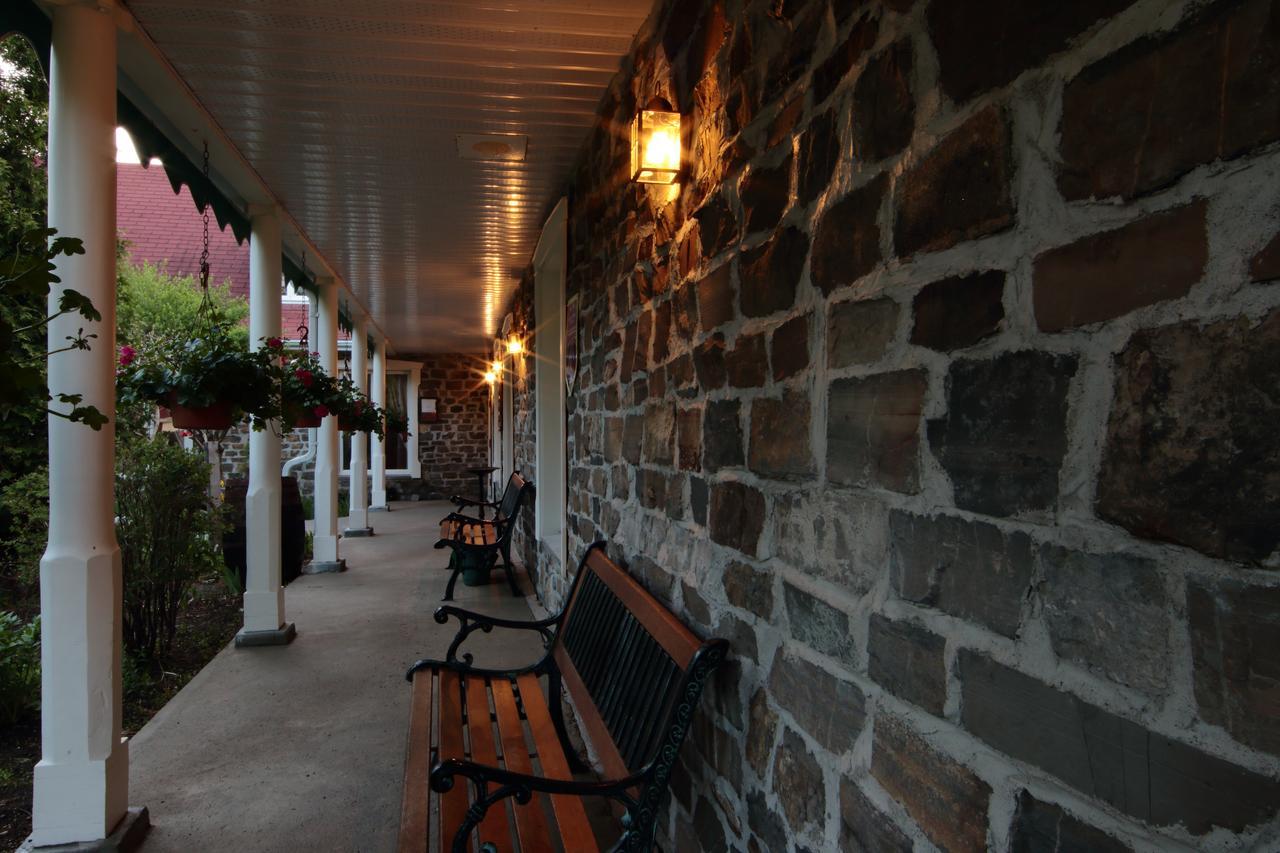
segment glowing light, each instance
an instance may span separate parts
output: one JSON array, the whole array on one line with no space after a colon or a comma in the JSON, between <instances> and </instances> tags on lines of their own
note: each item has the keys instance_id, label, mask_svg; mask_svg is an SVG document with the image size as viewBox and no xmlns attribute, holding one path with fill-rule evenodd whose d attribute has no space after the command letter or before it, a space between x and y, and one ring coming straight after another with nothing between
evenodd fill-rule
<instances>
[{"instance_id":1,"label":"glowing light","mask_svg":"<svg viewBox=\"0 0 1280 853\"><path fill-rule=\"evenodd\" d=\"M501 374L503 370L503 361L494 361L491 365L490 373L497 375Z\"/></svg>"},{"instance_id":2,"label":"glowing light","mask_svg":"<svg viewBox=\"0 0 1280 853\"><path fill-rule=\"evenodd\" d=\"M631 166L632 178L635 182L667 185L676 181L681 165L681 114L664 109L651 108L639 111L632 125L632 151ZM665 102L655 101L650 107L666 107Z\"/></svg>"},{"instance_id":3,"label":"glowing light","mask_svg":"<svg viewBox=\"0 0 1280 853\"><path fill-rule=\"evenodd\" d=\"M517 337L512 336L507 342L507 352L511 355L517 355L523 352L523 342Z\"/></svg>"},{"instance_id":4,"label":"glowing light","mask_svg":"<svg viewBox=\"0 0 1280 853\"><path fill-rule=\"evenodd\" d=\"M484 381L492 386L497 381L497 377L496 373L492 371L489 371L484 374Z\"/></svg>"}]
</instances>

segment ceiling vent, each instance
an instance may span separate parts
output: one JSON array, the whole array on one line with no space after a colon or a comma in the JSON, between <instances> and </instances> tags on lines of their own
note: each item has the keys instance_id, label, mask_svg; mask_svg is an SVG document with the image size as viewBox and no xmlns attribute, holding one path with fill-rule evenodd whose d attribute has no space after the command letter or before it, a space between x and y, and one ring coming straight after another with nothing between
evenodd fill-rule
<instances>
[{"instance_id":1,"label":"ceiling vent","mask_svg":"<svg viewBox=\"0 0 1280 853\"><path fill-rule=\"evenodd\" d=\"M526 154L528 138L522 135L466 134L457 134L456 141L459 156L463 159L487 160L524 161Z\"/></svg>"}]
</instances>

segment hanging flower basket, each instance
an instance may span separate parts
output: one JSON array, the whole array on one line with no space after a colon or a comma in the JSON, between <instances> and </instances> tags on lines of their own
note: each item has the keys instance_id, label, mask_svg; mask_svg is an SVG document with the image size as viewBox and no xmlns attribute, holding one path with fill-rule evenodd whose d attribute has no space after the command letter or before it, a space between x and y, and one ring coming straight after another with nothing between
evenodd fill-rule
<instances>
[{"instance_id":1,"label":"hanging flower basket","mask_svg":"<svg viewBox=\"0 0 1280 853\"><path fill-rule=\"evenodd\" d=\"M322 422L322 418L313 414L304 414L297 414L293 419L292 423L294 428L302 429L303 428L317 428L321 426Z\"/></svg>"},{"instance_id":2,"label":"hanging flower basket","mask_svg":"<svg viewBox=\"0 0 1280 853\"><path fill-rule=\"evenodd\" d=\"M343 376L338 381L338 391L331 409L337 413L339 420L339 429L348 432L367 432L381 437L383 433L384 413L382 409L374 404L362 393L358 391L349 377Z\"/></svg>"},{"instance_id":3,"label":"hanging flower basket","mask_svg":"<svg viewBox=\"0 0 1280 853\"><path fill-rule=\"evenodd\" d=\"M228 401L219 401L209 406L193 407L183 406L171 400L169 404L173 425L181 429L222 430L230 429L235 421L233 405Z\"/></svg>"}]
</instances>

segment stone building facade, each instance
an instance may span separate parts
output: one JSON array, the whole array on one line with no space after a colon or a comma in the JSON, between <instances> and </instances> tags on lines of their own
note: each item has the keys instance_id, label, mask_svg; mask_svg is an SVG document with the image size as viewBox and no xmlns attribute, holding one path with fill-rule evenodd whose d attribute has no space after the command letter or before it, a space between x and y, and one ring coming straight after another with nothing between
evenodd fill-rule
<instances>
[{"instance_id":1,"label":"stone building facade","mask_svg":"<svg viewBox=\"0 0 1280 853\"><path fill-rule=\"evenodd\" d=\"M1101 0L974 3L963 0L672 0L654 13L604 100L570 189L568 294L581 296L581 366L568 411L570 561L597 538L699 631L730 638L734 652L685 751L664 835L679 850L1238 850L1280 848L1280 283L1280 7L1270 0ZM627 128L636 108L660 94L683 113L688 166L676 193L629 183ZM548 608L560 605L568 573L535 544L527 518L519 546ZM535 478L532 370L516 377L516 464ZM512 305L518 333L536 329L530 273Z\"/></svg>"}]
</instances>

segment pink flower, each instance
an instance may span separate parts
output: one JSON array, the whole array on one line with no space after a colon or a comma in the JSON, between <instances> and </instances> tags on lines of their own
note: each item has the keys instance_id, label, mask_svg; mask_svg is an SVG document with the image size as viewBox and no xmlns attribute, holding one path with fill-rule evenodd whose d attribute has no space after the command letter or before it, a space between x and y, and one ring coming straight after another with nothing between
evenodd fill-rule
<instances>
[{"instance_id":1,"label":"pink flower","mask_svg":"<svg viewBox=\"0 0 1280 853\"><path fill-rule=\"evenodd\" d=\"M121 366L128 367L135 359L137 354L135 349L127 345L125 345L120 348L119 362Z\"/></svg>"},{"instance_id":2,"label":"pink flower","mask_svg":"<svg viewBox=\"0 0 1280 853\"><path fill-rule=\"evenodd\" d=\"M295 376L304 387L311 387L314 381L313 375L310 371L303 369L299 369L294 372Z\"/></svg>"},{"instance_id":3,"label":"pink flower","mask_svg":"<svg viewBox=\"0 0 1280 853\"><path fill-rule=\"evenodd\" d=\"M266 339L265 344L270 349L278 349L282 348L283 344L282 340L278 337L273 337Z\"/></svg>"},{"instance_id":4,"label":"pink flower","mask_svg":"<svg viewBox=\"0 0 1280 853\"><path fill-rule=\"evenodd\" d=\"M192 436L192 432L188 430L182 430L180 433L181 437L188 438Z\"/></svg>"},{"instance_id":5,"label":"pink flower","mask_svg":"<svg viewBox=\"0 0 1280 853\"><path fill-rule=\"evenodd\" d=\"M322 418L329 415L329 409L323 403L314 407L313 412L316 417Z\"/></svg>"}]
</instances>

